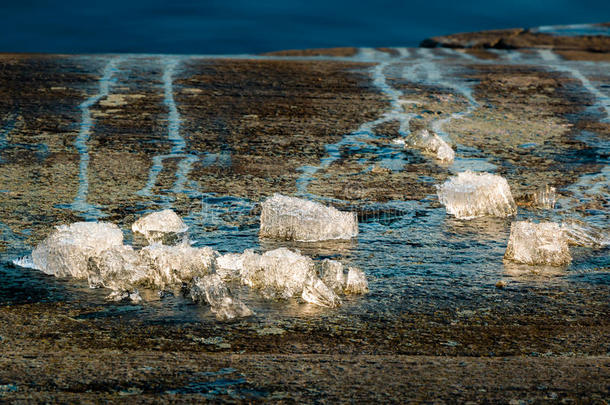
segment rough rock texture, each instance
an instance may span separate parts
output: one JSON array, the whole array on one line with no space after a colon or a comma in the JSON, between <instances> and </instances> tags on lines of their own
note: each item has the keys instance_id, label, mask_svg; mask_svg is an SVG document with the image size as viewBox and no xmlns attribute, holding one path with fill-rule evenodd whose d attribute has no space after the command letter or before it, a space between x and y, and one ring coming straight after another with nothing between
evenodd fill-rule
<instances>
[{"instance_id":1,"label":"rough rock texture","mask_svg":"<svg viewBox=\"0 0 610 405\"><path fill-rule=\"evenodd\" d=\"M321 204L303 199L276 194L262 202L259 237L285 240L306 241L319 241L337 239L350 239L358 235L358 223L356 214L352 212L342 212L332 207L327 207Z\"/></svg>"},{"instance_id":2,"label":"rough rock texture","mask_svg":"<svg viewBox=\"0 0 610 405\"><path fill-rule=\"evenodd\" d=\"M507 247L504 258L518 263L533 265L542 265L559 266L567 264L571 261L571 257L566 237L561 227L557 223L547 222L537 223L526 221L519 221L511 224L511 231Z\"/></svg>"},{"instance_id":3,"label":"rough rock texture","mask_svg":"<svg viewBox=\"0 0 610 405\"><path fill-rule=\"evenodd\" d=\"M493 216L504 217L514 215L516 211L516 205L513 199L508 183L503 177L487 173L476 173L468 171L458 174L436 188L439 200L445 207L448 213L460 219L471 219L484 216Z\"/></svg>"}]
</instances>

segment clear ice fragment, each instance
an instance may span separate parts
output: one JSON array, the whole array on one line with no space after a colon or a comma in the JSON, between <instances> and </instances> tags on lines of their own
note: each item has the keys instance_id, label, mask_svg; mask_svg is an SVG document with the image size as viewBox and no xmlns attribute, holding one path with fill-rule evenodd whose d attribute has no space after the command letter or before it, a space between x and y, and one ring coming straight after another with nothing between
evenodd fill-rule
<instances>
[{"instance_id":1,"label":"clear ice fragment","mask_svg":"<svg viewBox=\"0 0 610 405\"><path fill-rule=\"evenodd\" d=\"M358 235L358 225L356 213L350 212L342 212L332 207L328 207L318 203L298 198L275 194L262 203L262 210L260 220L260 237L285 240L306 241L316 241L338 239L350 239Z\"/></svg>"},{"instance_id":2,"label":"clear ice fragment","mask_svg":"<svg viewBox=\"0 0 610 405\"><path fill-rule=\"evenodd\" d=\"M608 232L599 228L595 227L577 219L567 219L562 222L561 227L567 239L568 244L587 247L597 248L606 246L610 244L610 236Z\"/></svg>"},{"instance_id":3,"label":"clear ice fragment","mask_svg":"<svg viewBox=\"0 0 610 405\"><path fill-rule=\"evenodd\" d=\"M232 296L230 291L217 274L213 274L198 278L194 278L190 293L194 302L206 302L211 306L211 310L215 315L218 320L225 321L240 317L245 317L253 315L253 312L240 300Z\"/></svg>"},{"instance_id":4,"label":"clear ice fragment","mask_svg":"<svg viewBox=\"0 0 610 405\"><path fill-rule=\"evenodd\" d=\"M557 197L556 192L556 188L548 185L547 184L544 188L539 190L533 194L532 199L533 206L543 209L554 209L556 202Z\"/></svg>"},{"instance_id":5,"label":"clear ice fragment","mask_svg":"<svg viewBox=\"0 0 610 405\"><path fill-rule=\"evenodd\" d=\"M435 156L435 158L444 162L453 162L455 155L455 153L451 147L439 136L435 133L424 128L418 129L410 133L406 138L405 142L408 146L422 150L422 152Z\"/></svg>"},{"instance_id":6,"label":"clear ice fragment","mask_svg":"<svg viewBox=\"0 0 610 405\"><path fill-rule=\"evenodd\" d=\"M137 289L131 291L127 290L115 290L110 293L105 299L109 301L117 302L129 300L133 303L138 303L142 301L142 299Z\"/></svg>"},{"instance_id":7,"label":"clear ice fragment","mask_svg":"<svg viewBox=\"0 0 610 405\"><path fill-rule=\"evenodd\" d=\"M143 217L134 222L131 229L134 233L143 235L150 244L155 243L159 243L172 244L181 239L181 238L188 229L188 227L176 213L170 209L154 212Z\"/></svg>"},{"instance_id":8,"label":"clear ice fragment","mask_svg":"<svg viewBox=\"0 0 610 405\"><path fill-rule=\"evenodd\" d=\"M224 255L219 256L216 260L216 273L220 276L223 281L228 281L239 280L241 272L243 268L243 263L245 255L236 253L229 253Z\"/></svg>"},{"instance_id":9,"label":"clear ice fragment","mask_svg":"<svg viewBox=\"0 0 610 405\"><path fill-rule=\"evenodd\" d=\"M341 306L341 301L337 294L322 281L317 277L312 277L305 285L302 292L302 299L309 303L324 307L333 308Z\"/></svg>"},{"instance_id":10,"label":"clear ice fragment","mask_svg":"<svg viewBox=\"0 0 610 405\"><path fill-rule=\"evenodd\" d=\"M349 267L348 270L345 292L347 294L365 294L369 292L368 286L368 282L365 275L363 271L357 268L353 267Z\"/></svg>"},{"instance_id":11,"label":"clear ice fragment","mask_svg":"<svg viewBox=\"0 0 610 405\"><path fill-rule=\"evenodd\" d=\"M312 259L285 248L279 248L260 255L248 251L244 252L243 269L241 275L243 283L255 289L259 290L266 299L286 299L301 295L304 287L315 275L314 263Z\"/></svg>"},{"instance_id":12,"label":"clear ice fragment","mask_svg":"<svg viewBox=\"0 0 610 405\"><path fill-rule=\"evenodd\" d=\"M142 249L140 253L143 262L150 267L148 279L149 284L162 289L170 286L174 286L190 282L194 277L207 275L214 272L215 261L217 254L214 250L208 247L196 248L191 246L186 241L174 246L169 246L155 243Z\"/></svg>"},{"instance_id":13,"label":"clear ice fragment","mask_svg":"<svg viewBox=\"0 0 610 405\"><path fill-rule=\"evenodd\" d=\"M320 268L319 270L320 276L323 282L334 291L337 293L343 293L347 284L347 276L344 272L344 267L342 263L336 260L324 259L320 264Z\"/></svg>"},{"instance_id":14,"label":"clear ice fragment","mask_svg":"<svg viewBox=\"0 0 610 405\"><path fill-rule=\"evenodd\" d=\"M103 251L114 246L121 246L123 242L123 235L121 231L116 225L103 222L78 222L70 225L62 225L57 227L45 240L35 247L32 253L32 260L36 268L47 274L63 277L69 276L79 279L88 279L88 264L89 258L97 256Z\"/></svg>"},{"instance_id":15,"label":"clear ice fragment","mask_svg":"<svg viewBox=\"0 0 610 405\"><path fill-rule=\"evenodd\" d=\"M88 262L88 281L91 288L105 287L115 290L128 290L139 284L142 284L148 277L148 267L143 264L139 255L131 246L121 245L111 247L105 250L98 255L90 258Z\"/></svg>"},{"instance_id":16,"label":"clear ice fragment","mask_svg":"<svg viewBox=\"0 0 610 405\"><path fill-rule=\"evenodd\" d=\"M516 214L516 205L511 194L509 185L504 177L487 173L477 173L470 171L464 171L437 187L437 193L439 200L445 207L448 213L460 219L471 219L484 216L506 217Z\"/></svg>"},{"instance_id":17,"label":"clear ice fragment","mask_svg":"<svg viewBox=\"0 0 610 405\"><path fill-rule=\"evenodd\" d=\"M519 263L531 265L542 265L559 266L567 264L571 261L571 257L566 236L562 229L557 223L549 222L536 223L528 221L520 221L511 223L510 236L504 258Z\"/></svg>"}]
</instances>

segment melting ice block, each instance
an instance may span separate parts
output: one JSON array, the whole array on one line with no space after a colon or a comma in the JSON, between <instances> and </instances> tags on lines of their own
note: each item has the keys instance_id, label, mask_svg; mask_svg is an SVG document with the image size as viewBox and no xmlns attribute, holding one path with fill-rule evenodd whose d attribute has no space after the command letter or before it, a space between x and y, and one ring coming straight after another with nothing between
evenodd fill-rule
<instances>
[{"instance_id":1,"label":"melting ice block","mask_svg":"<svg viewBox=\"0 0 610 405\"><path fill-rule=\"evenodd\" d=\"M243 263L245 254L231 253L219 256L216 260L216 273L220 276L223 281L231 281L240 279L240 274L243 268Z\"/></svg>"},{"instance_id":2,"label":"melting ice block","mask_svg":"<svg viewBox=\"0 0 610 405\"><path fill-rule=\"evenodd\" d=\"M471 171L464 171L437 187L437 194L440 202L445 206L448 213L460 219L471 219L484 216L493 216L504 217L514 215L516 211L516 205L511 194L509 185L503 177L487 173L475 173Z\"/></svg>"},{"instance_id":3,"label":"melting ice block","mask_svg":"<svg viewBox=\"0 0 610 405\"><path fill-rule=\"evenodd\" d=\"M328 207L318 203L302 199L275 194L262 203L260 231L259 236L266 238L301 241L316 241L336 239L350 239L358 235L357 214L350 212L342 212L332 207Z\"/></svg>"},{"instance_id":4,"label":"melting ice block","mask_svg":"<svg viewBox=\"0 0 610 405\"><path fill-rule=\"evenodd\" d=\"M364 294L368 292L368 283L365 275L360 269L353 267L348 267L346 275L345 268L341 262L328 259L326 259L321 262L319 271L322 281L337 293L350 294Z\"/></svg>"},{"instance_id":5,"label":"melting ice block","mask_svg":"<svg viewBox=\"0 0 610 405\"><path fill-rule=\"evenodd\" d=\"M451 147L439 136L435 133L426 129L419 129L410 133L406 138L406 145L419 149L426 153L430 154L436 157L436 159L446 162L453 162L455 155L455 153Z\"/></svg>"},{"instance_id":6,"label":"melting ice block","mask_svg":"<svg viewBox=\"0 0 610 405\"><path fill-rule=\"evenodd\" d=\"M207 302L211 307L211 311L215 314L217 319L225 321L240 317L245 317L253 315L253 312L240 300L232 296L230 291L217 274L212 274L200 278L198 277L194 278L190 291L191 297L195 302Z\"/></svg>"},{"instance_id":7,"label":"melting ice block","mask_svg":"<svg viewBox=\"0 0 610 405\"><path fill-rule=\"evenodd\" d=\"M535 223L528 221L512 222L508 245L505 253L504 258L515 262L531 265L544 265L559 266L567 264L571 261L571 257L565 233L557 223L549 222Z\"/></svg>"},{"instance_id":8,"label":"melting ice block","mask_svg":"<svg viewBox=\"0 0 610 405\"><path fill-rule=\"evenodd\" d=\"M169 209L161 211L154 212L143 217L134 222L132 226L132 231L145 237L149 243L166 243L170 244L174 242L189 229L187 226L177 214Z\"/></svg>"},{"instance_id":9,"label":"melting ice block","mask_svg":"<svg viewBox=\"0 0 610 405\"><path fill-rule=\"evenodd\" d=\"M143 262L151 268L149 272L148 281L151 285L160 288L190 282L194 277L207 275L214 272L215 262L217 254L214 250L208 247L197 248L193 247L186 241L174 246L169 246L155 243L142 249L140 255Z\"/></svg>"},{"instance_id":10,"label":"melting ice block","mask_svg":"<svg viewBox=\"0 0 610 405\"><path fill-rule=\"evenodd\" d=\"M561 228L565 234L568 244L580 246L597 248L610 245L610 236L608 232L576 219L568 219L562 222Z\"/></svg>"},{"instance_id":11,"label":"melting ice block","mask_svg":"<svg viewBox=\"0 0 610 405\"><path fill-rule=\"evenodd\" d=\"M346 294L364 294L368 292L368 282L365 275L361 270L354 267L349 267L347 277L345 291Z\"/></svg>"},{"instance_id":12,"label":"melting ice block","mask_svg":"<svg viewBox=\"0 0 610 405\"><path fill-rule=\"evenodd\" d=\"M145 282L149 275L149 270L147 266L143 264L139 254L133 250L132 246L119 245L110 247L99 254L90 258L88 262L88 280L90 287L95 288L100 287L104 287L119 291L126 291L134 289L134 287Z\"/></svg>"},{"instance_id":13,"label":"melting ice block","mask_svg":"<svg viewBox=\"0 0 610 405\"><path fill-rule=\"evenodd\" d=\"M341 301L337 294L322 281L317 277L312 277L305 285L302 292L302 298L307 302L320 306L332 308L338 307L341 305Z\"/></svg>"},{"instance_id":14,"label":"melting ice block","mask_svg":"<svg viewBox=\"0 0 610 405\"><path fill-rule=\"evenodd\" d=\"M71 276L78 279L88 279L88 262L91 257L95 257L105 250L117 246L121 246L123 242L123 235L121 231L116 225L103 222L79 222L69 225L61 225L33 250L32 259L35 267L45 273L59 277Z\"/></svg>"}]
</instances>

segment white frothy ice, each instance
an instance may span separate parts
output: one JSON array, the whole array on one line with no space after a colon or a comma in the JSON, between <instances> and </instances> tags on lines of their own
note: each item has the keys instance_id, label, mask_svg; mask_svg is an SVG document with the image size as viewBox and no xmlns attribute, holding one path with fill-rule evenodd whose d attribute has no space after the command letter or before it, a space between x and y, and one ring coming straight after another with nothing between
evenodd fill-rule
<instances>
[{"instance_id":1,"label":"white frothy ice","mask_svg":"<svg viewBox=\"0 0 610 405\"><path fill-rule=\"evenodd\" d=\"M500 176L487 173L475 173L467 170L451 178L437 188L437 193L439 200L445 207L448 213L460 219L471 219L484 216L491 216L506 217L516 214L516 206L506 179Z\"/></svg>"},{"instance_id":2,"label":"white frothy ice","mask_svg":"<svg viewBox=\"0 0 610 405\"><path fill-rule=\"evenodd\" d=\"M332 207L328 207L318 203L294 197L290 197L279 194L275 194L262 203L262 210L260 218L260 237L285 240L306 241L316 241L340 239L350 239L358 235L358 225L356 213L350 212L342 212Z\"/></svg>"}]
</instances>

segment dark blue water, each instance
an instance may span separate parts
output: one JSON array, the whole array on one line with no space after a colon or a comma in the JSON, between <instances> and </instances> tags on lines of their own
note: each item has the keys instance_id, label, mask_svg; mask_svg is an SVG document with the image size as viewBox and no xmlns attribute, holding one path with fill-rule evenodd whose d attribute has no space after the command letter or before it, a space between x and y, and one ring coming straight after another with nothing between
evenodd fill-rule
<instances>
[{"instance_id":1,"label":"dark blue water","mask_svg":"<svg viewBox=\"0 0 610 405\"><path fill-rule=\"evenodd\" d=\"M423 39L431 36L488 29L586 23L610 21L610 2L603 0L518 0L507 2L491 2L486 0L462 1L441 0L435 1L401 1L397 0L359 1L301 0L297 1L263 0L257 1L235 0L209 0L205 1L185 0L164 1L160 0L110 0L99 2L75 0L47 1L40 0L11 2L4 0L0 6L0 52L46 52L77 53L122 52L197 54L221 54L252 53L288 49L348 46L416 46Z\"/></svg>"}]
</instances>

